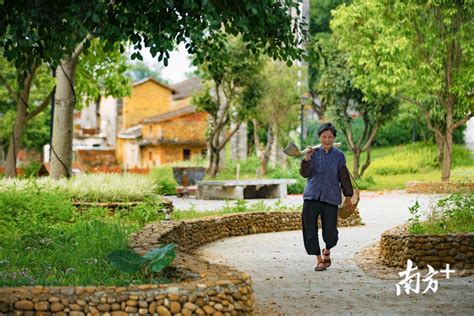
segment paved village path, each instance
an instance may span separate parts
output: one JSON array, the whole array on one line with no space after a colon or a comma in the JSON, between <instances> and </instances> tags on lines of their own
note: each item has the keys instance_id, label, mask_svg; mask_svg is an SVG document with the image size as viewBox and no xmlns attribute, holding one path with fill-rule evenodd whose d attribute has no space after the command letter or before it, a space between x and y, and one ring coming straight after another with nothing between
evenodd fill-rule
<instances>
[{"instance_id":1,"label":"paved village path","mask_svg":"<svg viewBox=\"0 0 474 316\"><path fill-rule=\"evenodd\" d=\"M428 284L421 281L421 293L406 295L403 291L401 296L396 296L396 284L399 280L397 275L391 280L383 280L364 273L356 264L355 259L361 248L377 241L383 231L406 221L409 217L408 207L418 200L424 209L437 197L424 195L406 194L401 190L384 193L363 192L359 207L364 226L345 228L339 228L339 242L332 252L333 264L328 270L321 272L314 272L314 259L306 254L303 247L301 231L278 232L227 238L205 246L198 250L198 254L210 262L226 264L248 273L252 276L257 305L256 315L347 315L426 315L435 313L445 315L474 315L474 276L445 278L438 279L439 287L436 293L430 291L425 294L421 294ZM221 207L221 202L207 201L195 204L195 209L201 210ZM290 196L284 203L293 205L301 202L301 196ZM174 201L178 207L184 208L187 203L197 203L191 200Z\"/></svg>"}]
</instances>

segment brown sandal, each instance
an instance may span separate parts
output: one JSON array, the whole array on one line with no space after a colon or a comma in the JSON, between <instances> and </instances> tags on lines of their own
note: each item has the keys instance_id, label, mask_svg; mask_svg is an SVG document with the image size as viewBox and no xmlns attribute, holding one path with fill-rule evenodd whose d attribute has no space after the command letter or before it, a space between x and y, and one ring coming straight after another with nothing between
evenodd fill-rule
<instances>
[{"instance_id":1,"label":"brown sandal","mask_svg":"<svg viewBox=\"0 0 474 316\"><path fill-rule=\"evenodd\" d=\"M332 262L331 261L330 255L330 251L325 248L322 252L322 256L325 267L326 268L330 267Z\"/></svg>"},{"instance_id":2,"label":"brown sandal","mask_svg":"<svg viewBox=\"0 0 474 316\"><path fill-rule=\"evenodd\" d=\"M322 271L326 270L326 268L324 260L319 262L318 262L315 268L315 271Z\"/></svg>"}]
</instances>

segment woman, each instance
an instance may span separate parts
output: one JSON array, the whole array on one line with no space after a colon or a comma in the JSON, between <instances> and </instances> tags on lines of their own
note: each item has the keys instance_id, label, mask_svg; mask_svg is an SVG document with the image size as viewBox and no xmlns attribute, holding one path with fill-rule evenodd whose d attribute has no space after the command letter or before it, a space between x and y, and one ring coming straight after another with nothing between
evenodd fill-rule
<instances>
[{"instance_id":1,"label":"woman","mask_svg":"<svg viewBox=\"0 0 474 316\"><path fill-rule=\"evenodd\" d=\"M353 211L350 197L354 194L348 170L346 166L346 161L343 152L333 146L337 132L334 126L330 123L324 123L318 130L321 146L314 150L310 147L301 163L300 171L300 175L308 179L303 196L304 200L302 216L302 221L304 245L308 255L316 255L316 264L315 271L321 271L325 270L331 265L330 250L336 245L338 240L337 217L338 205L341 204L341 187L345 199L344 203ZM323 239L326 246L322 251L322 257L318 237L318 225L317 221L319 216L321 217Z\"/></svg>"}]
</instances>

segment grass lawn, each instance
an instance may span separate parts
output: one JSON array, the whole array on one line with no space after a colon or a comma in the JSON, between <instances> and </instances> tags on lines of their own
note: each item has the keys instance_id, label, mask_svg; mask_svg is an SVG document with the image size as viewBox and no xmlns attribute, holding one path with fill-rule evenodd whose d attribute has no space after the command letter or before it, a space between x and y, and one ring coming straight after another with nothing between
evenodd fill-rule
<instances>
[{"instance_id":1,"label":"grass lawn","mask_svg":"<svg viewBox=\"0 0 474 316\"><path fill-rule=\"evenodd\" d=\"M417 143L383 148L374 148L371 153L371 162L362 179L358 181L360 188L366 190L389 190L404 189L407 182L412 181L440 181L441 172L437 162L437 152L436 145L430 144ZM474 159L471 153L462 145L455 145L453 151L453 165L451 171L451 181L474 181ZM281 166L274 168L269 167L266 178L289 178L296 179L298 183L289 186L288 193L302 193L306 180L299 175L299 159L290 159L286 167ZM152 176L159 185L166 189L164 193L173 194L172 187L176 184L173 178L171 166L157 167L152 173ZM240 171L240 179L254 179L260 162L257 157L251 155L248 159L238 162ZM217 180L236 179L237 161L227 160L224 169L217 175ZM197 161L187 162L185 165L206 166L206 161L201 159ZM353 157L351 153L345 152L349 169L352 170L353 162ZM364 164L366 157L365 152L361 158L360 165Z\"/></svg>"}]
</instances>

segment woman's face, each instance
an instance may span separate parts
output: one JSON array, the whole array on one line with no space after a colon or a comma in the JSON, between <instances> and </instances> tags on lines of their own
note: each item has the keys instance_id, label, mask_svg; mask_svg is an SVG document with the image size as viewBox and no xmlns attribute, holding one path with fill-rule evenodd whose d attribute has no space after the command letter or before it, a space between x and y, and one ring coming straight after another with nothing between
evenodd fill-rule
<instances>
[{"instance_id":1,"label":"woman's face","mask_svg":"<svg viewBox=\"0 0 474 316\"><path fill-rule=\"evenodd\" d=\"M333 133L329 130L325 130L327 131L322 132L320 136L320 139L323 149L328 150L333 146L335 137L334 137Z\"/></svg>"}]
</instances>

